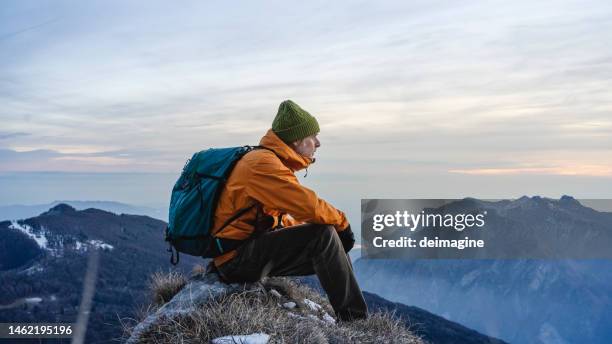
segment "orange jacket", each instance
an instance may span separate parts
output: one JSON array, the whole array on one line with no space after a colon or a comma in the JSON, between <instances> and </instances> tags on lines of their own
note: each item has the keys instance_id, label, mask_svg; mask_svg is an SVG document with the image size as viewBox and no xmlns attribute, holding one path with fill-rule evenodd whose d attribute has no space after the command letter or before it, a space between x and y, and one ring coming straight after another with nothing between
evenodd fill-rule
<instances>
[{"instance_id":1,"label":"orange jacket","mask_svg":"<svg viewBox=\"0 0 612 344\"><path fill-rule=\"evenodd\" d=\"M286 144L270 129L260 141L260 145L269 148L253 150L240 159L231 173L220 195L214 219L214 228L213 233L216 237L232 239L248 239L253 232L257 209L254 207L220 231L219 228L232 216L242 209L249 207L257 202L262 205L263 212L274 217L274 228L278 223L278 218L281 218L282 226L292 226L303 223L332 224L338 232L347 228L348 222L345 214L317 196L315 192L300 184L294 172L307 167L314 161L306 157L301 156ZM214 259L215 265L219 266L235 256L236 251L230 251Z\"/></svg>"}]
</instances>

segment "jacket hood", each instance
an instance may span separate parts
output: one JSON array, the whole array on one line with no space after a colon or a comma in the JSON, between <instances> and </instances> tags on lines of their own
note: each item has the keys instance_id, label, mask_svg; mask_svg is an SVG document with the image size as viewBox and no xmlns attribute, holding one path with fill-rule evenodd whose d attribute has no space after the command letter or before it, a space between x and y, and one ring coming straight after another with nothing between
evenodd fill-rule
<instances>
[{"instance_id":1,"label":"jacket hood","mask_svg":"<svg viewBox=\"0 0 612 344\"><path fill-rule=\"evenodd\" d=\"M277 136L270 128L267 133L262 138L259 144L274 151L284 164L293 171L298 171L307 167L315 161L313 159L300 155Z\"/></svg>"}]
</instances>

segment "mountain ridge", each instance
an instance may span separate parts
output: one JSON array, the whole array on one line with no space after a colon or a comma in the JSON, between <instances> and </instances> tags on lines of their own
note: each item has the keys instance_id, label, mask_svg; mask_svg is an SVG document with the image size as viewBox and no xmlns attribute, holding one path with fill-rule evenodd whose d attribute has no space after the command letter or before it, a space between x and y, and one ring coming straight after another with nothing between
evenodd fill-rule
<instances>
[{"instance_id":1,"label":"mountain ridge","mask_svg":"<svg viewBox=\"0 0 612 344\"><path fill-rule=\"evenodd\" d=\"M535 259L409 260L358 259L354 264L357 277L364 290L371 291L393 301L415 305L486 334L512 342L538 343L559 342L578 342L607 343L612 336L612 330L606 325L612 322L612 261L606 260ZM443 211L451 213L455 211L468 212L488 209L490 214L496 211L498 224L512 224L513 227L498 227L502 229L524 231L526 238L534 238L537 244L547 244L533 234L544 233L551 228L564 234L567 242L578 243L586 236L603 233L602 244L609 242L608 235L612 234L612 213L599 211L582 205L572 197L566 195L557 200L547 198L526 196L518 199L490 202L473 199L461 200L445 205ZM567 326L579 321L580 326Z\"/></svg>"},{"instance_id":2,"label":"mountain ridge","mask_svg":"<svg viewBox=\"0 0 612 344\"><path fill-rule=\"evenodd\" d=\"M156 207L131 204L113 201L106 201L96 200L92 201L74 200L58 200L48 203L28 205L20 204L16 204L0 206L0 220L8 220L25 219L37 216L60 204L66 204L78 210L83 210L88 208L92 208L104 210L119 214L123 213L128 214L135 214L144 215L164 221L167 221L167 209L164 207Z\"/></svg>"},{"instance_id":3,"label":"mountain ridge","mask_svg":"<svg viewBox=\"0 0 612 344\"><path fill-rule=\"evenodd\" d=\"M190 264L194 265L203 260L188 256L181 259L182 264L177 268L170 267L163 235L166 223L143 215L116 214L95 208L80 210L66 204L59 204L38 216L26 220L0 221L0 247L5 247L8 256L16 256L21 250L15 244L17 238L27 244L32 254L8 268L0 269L0 305L12 305L17 300L29 299L33 301L23 307L15 307L0 311L0 322L14 321L33 322L74 322L77 313L89 249L100 249L100 265L87 336L87 343L102 343L121 335L117 318L132 317L136 308L146 303L148 283L151 275L162 267L187 273Z\"/></svg>"}]
</instances>

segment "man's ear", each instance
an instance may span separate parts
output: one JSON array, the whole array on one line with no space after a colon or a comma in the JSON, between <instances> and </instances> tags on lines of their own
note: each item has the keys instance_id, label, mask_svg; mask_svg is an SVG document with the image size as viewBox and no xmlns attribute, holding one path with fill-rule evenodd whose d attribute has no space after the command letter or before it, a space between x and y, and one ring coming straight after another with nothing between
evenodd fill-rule
<instances>
[{"instance_id":1,"label":"man's ear","mask_svg":"<svg viewBox=\"0 0 612 344\"><path fill-rule=\"evenodd\" d=\"M290 145L293 149L297 148L300 144L303 141L301 140L298 140L291 142Z\"/></svg>"}]
</instances>

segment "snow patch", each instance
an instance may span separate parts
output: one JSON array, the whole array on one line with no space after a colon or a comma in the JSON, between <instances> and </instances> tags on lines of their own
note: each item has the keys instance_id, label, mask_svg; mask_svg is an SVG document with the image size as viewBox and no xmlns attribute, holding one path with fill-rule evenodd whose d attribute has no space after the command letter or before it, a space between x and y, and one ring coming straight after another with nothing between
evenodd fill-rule
<instances>
[{"instance_id":1,"label":"snow patch","mask_svg":"<svg viewBox=\"0 0 612 344\"><path fill-rule=\"evenodd\" d=\"M317 322L324 325L332 325L336 323L336 320L332 317L329 314L325 313L322 319L313 314L307 314L305 318L304 316L303 319L309 319Z\"/></svg>"},{"instance_id":2,"label":"snow patch","mask_svg":"<svg viewBox=\"0 0 612 344\"><path fill-rule=\"evenodd\" d=\"M304 319L304 317L300 315L296 314L292 312L287 312L287 314L290 318L303 319Z\"/></svg>"},{"instance_id":3,"label":"snow patch","mask_svg":"<svg viewBox=\"0 0 612 344\"><path fill-rule=\"evenodd\" d=\"M87 251L89 247L93 247L98 248L104 250L113 250L115 247L111 245L103 242L104 241L98 240L89 240L85 243L78 241L75 242L75 250L80 251Z\"/></svg>"},{"instance_id":4,"label":"snow patch","mask_svg":"<svg viewBox=\"0 0 612 344\"><path fill-rule=\"evenodd\" d=\"M479 276L480 272L479 270L474 270L463 276L460 282L460 285L463 287L473 283Z\"/></svg>"},{"instance_id":5,"label":"snow patch","mask_svg":"<svg viewBox=\"0 0 612 344\"><path fill-rule=\"evenodd\" d=\"M322 318L324 321L330 324L335 324L336 322L336 320L326 312L324 312L324 314Z\"/></svg>"},{"instance_id":6,"label":"snow patch","mask_svg":"<svg viewBox=\"0 0 612 344\"><path fill-rule=\"evenodd\" d=\"M111 245L103 242L104 241L98 240L89 240L88 243L93 246L104 250L112 250L115 248Z\"/></svg>"},{"instance_id":7,"label":"snow patch","mask_svg":"<svg viewBox=\"0 0 612 344\"><path fill-rule=\"evenodd\" d=\"M19 224L19 221L13 220L9 226L9 228L18 230L22 232L34 240L35 240L39 247L43 249L48 249L48 241L45 235L44 229L40 229L39 233L35 233L32 227L26 224Z\"/></svg>"},{"instance_id":8,"label":"snow patch","mask_svg":"<svg viewBox=\"0 0 612 344\"><path fill-rule=\"evenodd\" d=\"M549 344L566 344L568 343L558 332L555 327L548 323L544 323L541 327L537 338L542 342L540 343Z\"/></svg>"},{"instance_id":9,"label":"snow patch","mask_svg":"<svg viewBox=\"0 0 612 344\"><path fill-rule=\"evenodd\" d=\"M244 335L233 335L216 338L212 340L212 344L236 344L234 343L241 344L265 344L269 342L270 336L264 333L254 333L256 334Z\"/></svg>"},{"instance_id":10,"label":"snow patch","mask_svg":"<svg viewBox=\"0 0 612 344\"><path fill-rule=\"evenodd\" d=\"M296 303L294 302L287 302L282 305L285 309L292 309L296 307Z\"/></svg>"},{"instance_id":11,"label":"snow patch","mask_svg":"<svg viewBox=\"0 0 612 344\"><path fill-rule=\"evenodd\" d=\"M317 303L306 298L305 297L304 302L308 307L309 309L313 311L317 311L321 309L322 307L318 304Z\"/></svg>"},{"instance_id":12,"label":"snow patch","mask_svg":"<svg viewBox=\"0 0 612 344\"><path fill-rule=\"evenodd\" d=\"M308 314L307 317L308 318L318 322L322 322L322 320L317 317L318 316L312 314Z\"/></svg>"},{"instance_id":13,"label":"snow patch","mask_svg":"<svg viewBox=\"0 0 612 344\"><path fill-rule=\"evenodd\" d=\"M271 289L270 292L270 294L277 298L282 298L282 296L277 290L273 289Z\"/></svg>"},{"instance_id":14,"label":"snow patch","mask_svg":"<svg viewBox=\"0 0 612 344\"><path fill-rule=\"evenodd\" d=\"M29 304L34 304L42 302L42 298L38 297L32 297L28 298L25 298L25 302Z\"/></svg>"},{"instance_id":15,"label":"snow patch","mask_svg":"<svg viewBox=\"0 0 612 344\"><path fill-rule=\"evenodd\" d=\"M36 273L44 271L43 267L37 263L32 266L22 271L22 273L24 273L27 275L32 275Z\"/></svg>"},{"instance_id":16,"label":"snow patch","mask_svg":"<svg viewBox=\"0 0 612 344\"><path fill-rule=\"evenodd\" d=\"M547 266L539 265L536 269L533 277L529 285L529 290L536 291L541 288L545 281L548 281L550 284L550 281L554 280L554 276L549 276L551 275L550 270Z\"/></svg>"}]
</instances>

